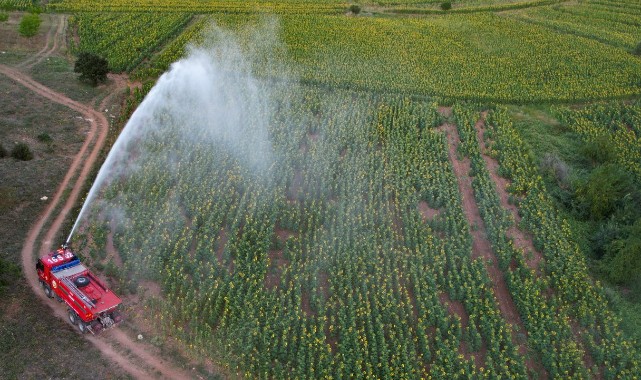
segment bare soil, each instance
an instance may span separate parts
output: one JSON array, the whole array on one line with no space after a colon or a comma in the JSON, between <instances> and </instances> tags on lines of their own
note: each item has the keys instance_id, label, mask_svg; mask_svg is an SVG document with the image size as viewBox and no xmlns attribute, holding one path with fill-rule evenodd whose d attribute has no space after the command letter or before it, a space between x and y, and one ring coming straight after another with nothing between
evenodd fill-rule
<instances>
[{"instance_id":1,"label":"bare soil","mask_svg":"<svg viewBox=\"0 0 641 380\"><path fill-rule=\"evenodd\" d=\"M418 205L418 209L423 221L432 220L440 214L440 210L431 208L428 204L428 203L424 201L420 201Z\"/></svg>"}]
</instances>

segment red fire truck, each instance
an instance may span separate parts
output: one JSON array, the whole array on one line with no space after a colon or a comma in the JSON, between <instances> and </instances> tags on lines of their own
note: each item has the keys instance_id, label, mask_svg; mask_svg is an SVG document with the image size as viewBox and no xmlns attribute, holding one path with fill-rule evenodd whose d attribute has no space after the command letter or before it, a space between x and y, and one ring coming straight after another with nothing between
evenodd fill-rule
<instances>
[{"instance_id":1,"label":"red fire truck","mask_svg":"<svg viewBox=\"0 0 641 380\"><path fill-rule=\"evenodd\" d=\"M60 248L41 257L36 264L36 268L40 282L47 297L56 299L61 302L65 302L68 309L68 316L71 323L77 326L81 333L89 332L96 334L103 330L114 326L122 320L122 316L117 309L121 302L120 298L107 288L108 287L86 268L75 255L66 243Z\"/></svg>"}]
</instances>

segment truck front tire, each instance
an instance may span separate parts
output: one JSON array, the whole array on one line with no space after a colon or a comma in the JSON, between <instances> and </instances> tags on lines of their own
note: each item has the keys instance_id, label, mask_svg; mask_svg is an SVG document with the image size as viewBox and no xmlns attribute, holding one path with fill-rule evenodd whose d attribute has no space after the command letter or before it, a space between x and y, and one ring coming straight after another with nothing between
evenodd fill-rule
<instances>
[{"instance_id":1,"label":"truck front tire","mask_svg":"<svg viewBox=\"0 0 641 380\"><path fill-rule=\"evenodd\" d=\"M87 326L82 320L78 320L77 324L78 328L82 335L83 334L84 334L88 331Z\"/></svg>"},{"instance_id":2,"label":"truck front tire","mask_svg":"<svg viewBox=\"0 0 641 380\"><path fill-rule=\"evenodd\" d=\"M43 282L42 284L45 295L49 298L53 298L53 292L49 285Z\"/></svg>"}]
</instances>

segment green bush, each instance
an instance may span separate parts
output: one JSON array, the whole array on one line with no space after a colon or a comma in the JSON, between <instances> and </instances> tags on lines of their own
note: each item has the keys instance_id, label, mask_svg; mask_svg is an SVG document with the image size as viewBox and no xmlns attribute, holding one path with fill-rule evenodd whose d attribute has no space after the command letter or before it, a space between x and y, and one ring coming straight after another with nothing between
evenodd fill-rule
<instances>
[{"instance_id":1,"label":"green bush","mask_svg":"<svg viewBox=\"0 0 641 380\"><path fill-rule=\"evenodd\" d=\"M614 164L607 163L598 167L577 185L576 198L578 202L577 210L585 219L601 220L612 214L625 195L633 190L633 183L629 174L618 166Z\"/></svg>"},{"instance_id":2,"label":"green bush","mask_svg":"<svg viewBox=\"0 0 641 380\"><path fill-rule=\"evenodd\" d=\"M19 160L26 161L33 159L33 154L30 149L28 145L24 143L19 143L14 146L14 147L11 153L11 156Z\"/></svg>"},{"instance_id":3,"label":"green bush","mask_svg":"<svg viewBox=\"0 0 641 380\"><path fill-rule=\"evenodd\" d=\"M639 42L635 48L632 53L635 55L640 56L641 56L641 42Z\"/></svg>"},{"instance_id":4,"label":"green bush","mask_svg":"<svg viewBox=\"0 0 641 380\"><path fill-rule=\"evenodd\" d=\"M580 153L588 159L593 165L598 164L602 164L613 161L615 157L614 145L610 138L604 135L599 137L592 141L587 143L580 149Z\"/></svg>"},{"instance_id":5,"label":"green bush","mask_svg":"<svg viewBox=\"0 0 641 380\"><path fill-rule=\"evenodd\" d=\"M444 11L450 10L452 7L452 5L450 1L446 1L446 2L441 3L440 8Z\"/></svg>"},{"instance_id":6,"label":"green bush","mask_svg":"<svg viewBox=\"0 0 641 380\"><path fill-rule=\"evenodd\" d=\"M48 143L53 141L52 140L51 136L47 133L42 133L37 136L37 138L38 140L44 143Z\"/></svg>"},{"instance_id":7,"label":"green bush","mask_svg":"<svg viewBox=\"0 0 641 380\"><path fill-rule=\"evenodd\" d=\"M635 224L629 227L627 237L615 240L608 246L608 257L604 261L602 266L611 281L621 284L627 283L641 275L641 218Z\"/></svg>"},{"instance_id":8,"label":"green bush","mask_svg":"<svg viewBox=\"0 0 641 380\"><path fill-rule=\"evenodd\" d=\"M361 8L360 6L356 4L352 4L349 9L351 13L355 14L359 14L361 10Z\"/></svg>"},{"instance_id":9,"label":"green bush","mask_svg":"<svg viewBox=\"0 0 641 380\"><path fill-rule=\"evenodd\" d=\"M89 52L81 52L79 55L74 67L74 72L80 73L80 80L89 81L94 87L100 82L105 82L107 78L107 74L109 71L108 61L106 59Z\"/></svg>"},{"instance_id":10,"label":"green bush","mask_svg":"<svg viewBox=\"0 0 641 380\"><path fill-rule=\"evenodd\" d=\"M4 22L8 20L9 16L8 14L4 12L0 12L0 22Z\"/></svg>"},{"instance_id":11,"label":"green bush","mask_svg":"<svg viewBox=\"0 0 641 380\"><path fill-rule=\"evenodd\" d=\"M31 37L37 34L40 26L41 22L39 15L35 14L25 14L21 20L19 27L20 34L26 37Z\"/></svg>"}]
</instances>

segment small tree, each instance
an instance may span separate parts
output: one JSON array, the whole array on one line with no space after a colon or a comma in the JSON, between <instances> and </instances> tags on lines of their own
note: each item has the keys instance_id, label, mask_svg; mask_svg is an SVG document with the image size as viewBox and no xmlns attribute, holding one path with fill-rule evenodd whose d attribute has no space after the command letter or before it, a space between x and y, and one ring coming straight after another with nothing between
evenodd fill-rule
<instances>
[{"instance_id":1,"label":"small tree","mask_svg":"<svg viewBox=\"0 0 641 380\"><path fill-rule=\"evenodd\" d=\"M92 53L86 52L80 52L73 71L81 74L79 79L90 82L94 87L100 82L105 82L107 78L107 74L109 69L107 60Z\"/></svg>"},{"instance_id":2,"label":"small tree","mask_svg":"<svg viewBox=\"0 0 641 380\"><path fill-rule=\"evenodd\" d=\"M30 149L28 145L24 143L19 143L14 146L11 153L11 156L19 160L26 161L33 159L33 154Z\"/></svg>"},{"instance_id":3,"label":"small tree","mask_svg":"<svg viewBox=\"0 0 641 380\"><path fill-rule=\"evenodd\" d=\"M356 4L352 4L349 9L351 13L352 13L356 15L360 13L361 9L361 7L360 6Z\"/></svg>"},{"instance_id":4,"label":"small tree","mask_svg":"<svg viewBox=\"0 0 641 380\"><path fill-rule=\"evenodd\" d=\"M19 33L26 37L31 37L37 34L40 26L41 21L39 15L35 14L25 14L21 20L19 27Z\"/></svg>"},{"instance_id":5,"label":"small tree","mask_svg":"<svg viewBox=\"0 0 641 380\"><path fill-rule=\"evenodd\" d=\"M452 7L452 5L450 1L447 1L442 3L441 4L440 6L443 11L445 11L450 10Z\"/></svg>"}]
</instances>

